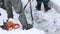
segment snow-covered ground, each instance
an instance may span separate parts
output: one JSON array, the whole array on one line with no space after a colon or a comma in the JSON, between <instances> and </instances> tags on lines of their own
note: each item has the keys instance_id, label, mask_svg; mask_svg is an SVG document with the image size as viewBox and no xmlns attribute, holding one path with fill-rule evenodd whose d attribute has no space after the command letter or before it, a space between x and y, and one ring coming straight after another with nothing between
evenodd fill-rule
<instances>
[{"instance_id":1,"label":"snow-covered ground","mask_svg":"<svg viewBox=\"0 0 60 34\"><path fill-rule=\"evenodd\" d=\"M27 30L23 30L21 29L21 25L18 19L18 17L19 15L14 12L14 19L8 19L14 22L15 23L16 23L20 24L20 28L7 31L0 28L0 34L44 34L46 33L42 30L36 29L38 28L34 28ZM0 9L0 14L1 12L0 21L0 25L3 25L3 21L7 20L7 15L5 10L1 8Z\"/></svg>"},{"instance_id":2,"label":"snow-covered ground","mask_svg":"<svg viewBox=\"0 0 60 34\"><path fill-rule=\"evenodd\" d=\"M45 32L41 30L35 29L37 28L33 28L29 30L25 30L17 29L10 31L5 31L1 29L0 30L0 34L45 34Z\"/></svg>"},{"instance_id":3,"label":"snow-covered ground","mask_svg":"<svg viewBox=\"0 0 60 34\"><path fill-rule=\"evenodd\" d=\"M60 5L60 0L49 0L51 1L58 5L59 7Z\"/></svg>"},{"instance_id":4,"label":"snow-covered ground","mask_svg":"<svg viewBox=\"0 0 60 34\"><path fill-rule=\"evenodd\" d=\"M60 34L60 13L58 13L54 8L50 8L52 9L47 12L44 11L44 7L42 3L42 8L41 9L43 10L39 11L35 9L36 3L36 1L34 0L32 3L33 13L34 25L34 27L32 29L28 30L23 30L20 28L10 31L8 31L2 30L0 27L0 33L3 34L12 34L10 33L15 34L47 34L45 33L50 34ZM27 19L28 23L32 24L30 23L32 23L31 18L31 16L29 15L31 15L29 7L29 3L25 10L25 12ZM5 11L6 10L4 10L0 8L0 13L2 13L2 16L0 16L0 21L1 23L0 24L3 24L3 19L4 21L7 20L7 15ZM20 25L19 19L18 21L18 17L19 15L14 12L14 17L15 18L11 20L15 22L15 23L19 23ZM57 0L50 0L53 2L57 5L60 6L59 2L60 4L60 0L59 1ZM22 0L23 4L24 7L25 5L26 4L28 0ZM14 9L12 10L14 11Z\"/></svg>"},{"instance_id":5,"label":"snow-covered ground","mask_svg":"<svg viewBox=\"0 0 60 34\"><path fill-rule=\"evenodd\" d=\"M48 11L48 12L46 12L44 11L44 7L42 3L42 8L41 8L43 10L39 11L35 9L35 6L36 6L36 1L32 2L32 8L33 8L34 27L36 28L44 30L45 32L47 32L47 34L60 34L59 32L60 32L60 27L59 26L60 26L60 13L58 13L58 11L60 12L59 8L60 8L60 4L59 3L60 3L60 0L51 0L56 6L52 7L51 10ZM26 9L27 20L29 20L28 22L30 23L31 22L31 17L29 16L28 15L31 15L30 11L29 11L29 4ZM58 9L58 11L56 9ZM27 1L26 2L27 2ZM28 9L28 10L27 10ZM30 19L30 20L29 19Z\"/></svg>"},{"instance_id":6,"label":"snow-covered ground","mask_svg":"<svg viewBox=\"0 0 60 34\"><path fill-rule=\"evenodd\" d=\"M60 0L50 0L49 4L48 2L49 7L51 7L55 9L59 14L60 12Z\"/></svg>"}]
</instances>

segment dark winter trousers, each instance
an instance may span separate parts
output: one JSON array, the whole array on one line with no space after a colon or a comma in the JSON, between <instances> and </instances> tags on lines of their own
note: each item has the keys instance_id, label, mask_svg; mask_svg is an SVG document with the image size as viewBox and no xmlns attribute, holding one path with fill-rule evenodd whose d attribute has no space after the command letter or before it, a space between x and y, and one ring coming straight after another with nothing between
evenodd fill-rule
<instances>
[{"instance_id":1,"label":"dark winter trousers","mask_svg":"<svg viewBox=\"0 0 60 34\"><path fill-rule=\"evenodd\" d=\"M6 0L5 3L6 8L7 10L8 18L13 18L13 14L12 7L13 6L16 12L16 13L20 14L19 18L18 18L20 21L22 25L23 29L27 29L31 27L28 26L28 24L24 11L21 0Z\"/></svg>"},{"instance_id":2,"label":"dark winter trousers","mask_svg":"<svg viewBox=\"0 0 60 34\"><path fill-rule=\"evenodd\" d=\"M43 2L45 10L47 10L49 8L48 5L49 0L36 0L37 2L37 9L41 9L41 3Z\"/></svg>"},{"instance_id":3,"label":"dark winter trousers","mask_svg":"<svg viewBox=\"0 0 60 34\"><path fill-rule=\"evenodd\" d=\"M38 4L39 3L43 3L41 2L45 3L48 3L50 1L48 0L36 0Z\"/></svg>"},{"instance_id":4,"label":"dark winter trousers","mask_svg":"<svg viewBox=\"0 0 60 34\"><path fill-rule=\"evenodd\" d=\"M4 3L5 0L0 0L0 6L1 8L6 9Z\"/></svg>"}]
</instances>

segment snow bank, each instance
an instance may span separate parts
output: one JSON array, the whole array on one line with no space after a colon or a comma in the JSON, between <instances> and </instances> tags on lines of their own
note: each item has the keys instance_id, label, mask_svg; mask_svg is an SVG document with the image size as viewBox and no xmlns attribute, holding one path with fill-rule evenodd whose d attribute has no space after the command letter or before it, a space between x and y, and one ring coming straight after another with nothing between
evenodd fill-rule
<instances>
[{"instance_id":1,"label":"snow bank","mask_svg":"<svg viewBox=\"0 0 60 34\"><path fill-rule=\"evenodd\" d=\"M50 0L49 5L49 7L54 8L59 14L60 12L60 0Z\"/></svg>"},{"instance_id":2,"label":"snow bank","mask_svg":"<svg viewBox=\"0 0 60 34\"><path fill-rule=\"evenodd\" d=\"M0 20L0 25L3 25L3 21L7 20L7 14L5 10L1 8L0 9L0 15L1 13Z\"/></svg>"},{"instance_id":3,"label":"snow bank","mask_svg":"<svg viewBox=\"0 0 60 34\"><path fill-rule=\"evenodd\" d=\"M0 33L3 34L45 34L45 32L41 30L35 29L37 28L33 28L29 30L22 30L18 29L10 31L5 31L0 29Z\"/></svg>"}]
</instances>

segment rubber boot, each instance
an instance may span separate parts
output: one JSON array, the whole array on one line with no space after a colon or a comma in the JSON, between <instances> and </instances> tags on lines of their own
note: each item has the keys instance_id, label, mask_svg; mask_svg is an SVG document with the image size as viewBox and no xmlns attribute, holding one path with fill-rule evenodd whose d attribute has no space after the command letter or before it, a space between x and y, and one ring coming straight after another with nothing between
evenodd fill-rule
<instances>
[{"instance_id":1,"label":"rubber boot","mask_svg":"<svg viewBox=\"0 0 60 34\"><path fill-rule=\"evenodd\" d=\"M44 5L45 11L47 11L51 9L50 6L49 8L47 3L43 3Z\"/></svg>"},{"instance_id":2,"label":"rubber boot","mask_svg":"<svg viewBox=\"0 0 60 34\"><path fill-rule=\"evenodd\" d=\"M21 13L18 19L19 19L20 22L22 26L23 31L25 28L27 30L32 28L34 26L30 24L28 24L26 17L24 13Z\"/></svg>"},{"instance_id":3,"label":"rubber boot","mask_svg":"<svg viewBox=\"0 0 60 34\"><path fill-rule=\"evenodd\" d=\"M41 10L41 3L37 3L36 8L37 10Z\"/></svg>"},{"instance_id":4,"label":"rubber boot","mask_svg":"<svg viewBox=\"0 0 60 34\"><path fill-rule=\"evenodd\" d=\"M10 13L8 15L8 19L11 18L13 18L13 12L11 10Z\"/></svg>"},{"instance_id":5,"label":"rubber boot","mask_svg":"<svg viewBox=\"0 0 60 34\"><path fill-rule=\"evenodd\" d=\"M23 26L23 31L24 29L28 30L32 28L33 26L30 24L26 25L28 26Z\"/></svg>"},{"instance_id":6,"label":"rubber boot","mask_svg":"<svg viewBox=\"0 0 60 34\"><path fill-rule=\"evenodd\" d=\"M27 30L32 28L32 25L28 24L26 17L24 13L21 13L19 17L20 22L22 26L23 31L25 28Z\"/></svg>"},{"instance_id":7,"label":"rubber boot","mask_svg":"<svg viewBox=\"0 0 60 34\"><path fill-rule=\"evenodd\" d=\"M34 27L32 26L34 25L28 24L26 25L28 26L23 26L23 31L24 29L28 30Z\"/></svg>"},{"instance_id":8,"label":"rubber boot","mask_svg":"<svg viewBox=\"0 0 60 34\"><path fill-rule=\"evenodd\" d=\"M13 18L13 12L11 7L7 10L8 18L8 19L11 18Z\"/></svg>"}]
</instances>

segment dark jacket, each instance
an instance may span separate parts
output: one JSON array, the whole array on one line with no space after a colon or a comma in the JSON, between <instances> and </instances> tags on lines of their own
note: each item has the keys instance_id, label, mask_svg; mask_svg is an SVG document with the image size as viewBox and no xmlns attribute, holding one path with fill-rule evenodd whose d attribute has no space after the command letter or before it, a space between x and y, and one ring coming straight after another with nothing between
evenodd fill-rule
<instances>
[{"instance_id":1,"label":"dark jacket","mask_svg":"<svg viewBox=\"0 0 60 34\"><path fill-rule=\"evenodd\" d=\"M38 4L39 3L43 3L41 2L45 3L48 3L50 1L48 0L36 0Z\"/></svg>"}]
</instances>

